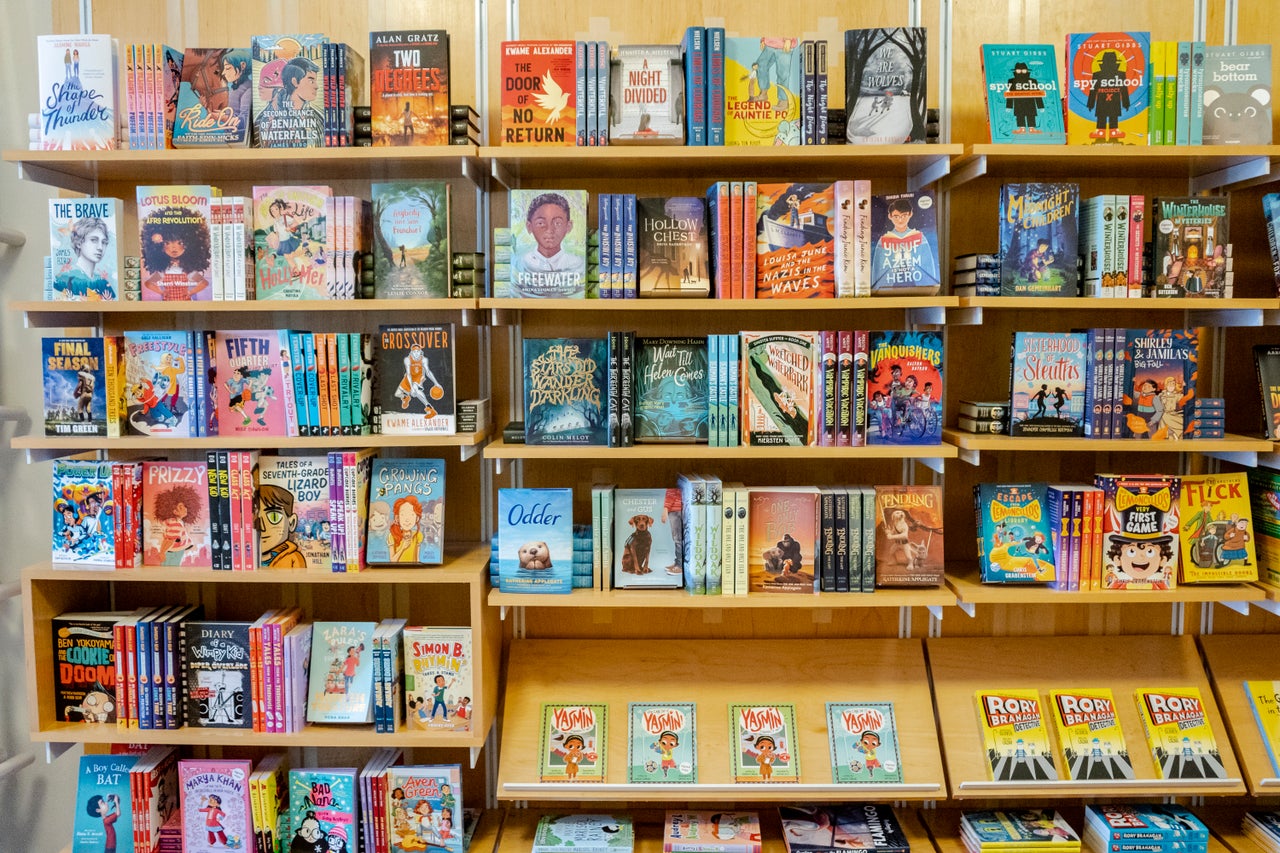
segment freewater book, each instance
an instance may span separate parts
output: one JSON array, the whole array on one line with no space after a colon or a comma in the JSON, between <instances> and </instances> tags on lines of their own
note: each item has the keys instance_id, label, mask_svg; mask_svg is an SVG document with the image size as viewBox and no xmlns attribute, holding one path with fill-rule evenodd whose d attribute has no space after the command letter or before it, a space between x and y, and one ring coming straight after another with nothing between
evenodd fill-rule
<instances>
[{"instance_id":1,"label":"freewater book","mask_svg":"<svg viewBox=\"0 0 1280 853\"><path fill-rule=\"evenodd\" d=\"M511 267L510 292L495 292L495 296L530 298L585 298L587 277L586 249L587 245L588 193L584 190L539 190L515 189L509 195L509 226L511 230Z\"/></svg>"}]
</instances>

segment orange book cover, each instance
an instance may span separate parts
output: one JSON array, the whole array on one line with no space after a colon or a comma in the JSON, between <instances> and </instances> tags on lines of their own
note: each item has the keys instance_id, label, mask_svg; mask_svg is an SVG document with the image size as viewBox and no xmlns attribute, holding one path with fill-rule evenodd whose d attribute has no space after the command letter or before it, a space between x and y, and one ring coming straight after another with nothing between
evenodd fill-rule
<instances>
[{"instance_id":1,"label":"orange book cover","mask_svg":"<svg viewBox=\"0 0 1280 853\"><path fill-rule=\"evenodd\" d=\"M577 104L575 100L576 80L575 41L509 41L501 44L501 145L572 146L576 143Z\"/></svg>"},{"instance_id":2,"label":"orange book cover","mask_svg":"<svg viewBox=\"0 0 1280 853\"><path fill-rule=\"evenodd\" d=\"M818 592L816 563L820 552L819 535L820 522L818 489L814 487L777 487L769 489L751 489L748 519L748 563L749 593L797 593L812 594Z\"/></svg>"}]
</instances>

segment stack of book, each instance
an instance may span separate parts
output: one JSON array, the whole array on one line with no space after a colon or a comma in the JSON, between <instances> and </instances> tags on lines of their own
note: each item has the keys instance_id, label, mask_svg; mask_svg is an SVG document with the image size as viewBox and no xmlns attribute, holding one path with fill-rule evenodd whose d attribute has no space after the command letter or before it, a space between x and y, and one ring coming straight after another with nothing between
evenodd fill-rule
<instances>
[{"instance_id":1,"label":"stack of book","mask_svg":"<svg viewBox=\"0 0 1280 853\"><path fill-rule=\"evenodd\" d=\"M823 853L843 849L863 850L872 853L910 853L910 844L892 807L885 804L849 803L829 806L809 805L781 806L779 810L783 831L783 837L788 853Z\"/></svg>"},{"instance_id":2,"label":"stack of book","mask_svg":"<svg viewBox=\"0 0 1280 853\"><path fill-rule=\"evenodd\" d=\"M1076 832L1057 811L1041 809L1026 809L1017 811L965 811L961 817L961 838L969 853L989 853L993 851L1015 849L1022 851L1081 851L1081 841Z\"/></svg>"},{"instance_id":3,"label":"stack of book","mask_svg":"<svg viewBox=\"0 0 1280 853\"><path fill-rule=\"evenodd\" d=\"M1199 818L1186 808L1175 804L1149 804L1090 805L1085 808L1085 842L1093 851L1102 852L1128 849L1181 850L1190 853L1205 853L1208 847L1209 831Z\"/></svg>"},{"instance_id":4,"label":"stack of book","mask_svg":"<svg viewBox=\"0 0 1280 853\"><path fill-rule=\"evenodd\" d=\"M759 817L756 812L672 812L668 811L664 819L663 853L761 853L762 849Z\"/></svg>"},{"instance_id":5,"label":"stack of book","mask_svg":"<svg viewBox=\"0 0 1280 853\"><path fill-rule=\"evenodd\" d=\"M1007 400L993 401L977 401L961 400L959 406L959 415L956 427L962 431L976 434L995 435L1006 434L1008 430L1009 405Z\"/></svg>"},{"instance_id":6,"label":"stack of book","mask_svg":"<svg viewBox=\"0 0 1280 853\"><path fill-rule=\"evenodd\" d=\"M634 827L632 817L626 814L546 814L539 818L530 853L629 853L635 848Z\"/></svg>"},{"instance_id":7,"label":"stack of book","mask_svg":"<svg viewBox=\"0 0 1280 853\"><path fill-rule=\"evenodd\" d=\"M971 253L954 258L954 271L952 279L952 295L967 297L997 296L1001 295L1001 260L999 254L991 253Z\"/></svg>"},{"instance_id":8,"label":"stack of book","mask_svg":"<svg viewBox=\"0 0 1280 853\"><path fill-rule=\"evenodd\" d=\"M1269 853L1280 853L1280 813L1272 811L1252 811L1246 813L1242 821L1242 832Z\"/></svg>"}]
</instances>

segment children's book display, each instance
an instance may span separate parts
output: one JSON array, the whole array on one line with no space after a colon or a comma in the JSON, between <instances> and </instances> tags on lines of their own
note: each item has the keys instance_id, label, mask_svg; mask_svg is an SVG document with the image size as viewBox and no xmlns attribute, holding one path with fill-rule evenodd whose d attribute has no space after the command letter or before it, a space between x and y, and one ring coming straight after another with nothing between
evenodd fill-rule
<instances>
[{"instance_id":1,"label":"children's book display","mask_svg":"<svg viewBox=\"0 0 1280 853\"><path fill-rule=\"evenodd\" d=\"M1120 727L1114 699L1109 688L1049 690L1048 699L1058 737L1059 755L1069 778L1075 780L1102 779L1134 779L1134 773L1123 734Z\"/></svg>"},{"instance_id":2,"label":"children's book display","mask_svg":"<svg viewBox=\"0 0 1280 853\"><path fill-rule=\"evenodd\" d=\"M629 814L545 814L540 818L535 832L531 853L614 853L630 853L634 846L634 824Z\"/></svg>"},{"instance_id":3,"label":"children's book display","mask_svg":"<svg viewBox=\"0 0 1280 853\"><path fill-rule=\"evenodd\" d=\"M1048 729L1038 692L1034 690L1005 689L976 692L977 708L989 778L994 781L1022 781L1053 780L1058 778L1048 734Z\"/></svg>"},{"instance_id":4,"label":"children's book display","mask_svg":"<svg viewBox=\"0 0 1280 853\"><path fill-rule=\"evenodd\" d=\"M732 763L731 772L735 782L798 782L800 773L799 758L796 742L795 708L790 704L772 705L730 704L729 709L729 726Z\"/></svg>"},{"instance_id":5,"label":"children's book display","mask_svg":"<svg viewBox=\"0 0 1280 853\"><path fill-rule=\"evenodd\" d=\"M543 488L539 489L500 489L498 508L499 589L503 592L552 593L570 593L574 557L574 540L572 520L572 489Z\"/></svg>"},{"instance_id":6,"label":"children's book display","mask_svg":"<svg viewBox=\"0 0 1280 853\"><path fill-rule=\"evenodd\" d=\"M540 761L540 782L603 782L606 775L606 746L608 738L608 707L604 705L560 705L544 704L542 710Z\"/></svg>"},{"instance_id":7,"label":"children's book display","mask_svg":"<svg viewBox=\"0 0 1280 853\"><path fill-rule=\"evenodd\" d=\"M412 730L472 732L473 709L471 704L474 687L474 664L471 627L434 627L406 626L402 639L405 702L408 728ZM384 666L389 662L384 658Z\"/></svg>"},{"instance_id":8,"label":"children's book display","mask_svg":"<svg viewBox=\"0 0 1280 853\"><path fill-rule=\"evenodd\" d=\"M1160 778L1167 779L1225 779L1227 775L1198 688L1188 686L1176 688L1140 688L1134 692L1147 741Z\"/></svg>"},{"instance_id":9,"label":"children's book display","mask_svg":"<svg viewBox=\"0 0 1280 853\"><path fill-rule=\"evenodd\" d=\"M628 783L696 783L698 779L695 710L695 703L630 703L628 708L629 720L627 778Z\"/></svg>"},{"instance_id":10,"label":"children's book display","mask_svg":"<svg viewBox=\"0 0 1280 853\"><path fill-rule=\"evenodd\" d=\"M834 853L841 850L864 850L876 853L909 853L910 845L902 826L892 807L884 804L862 803L848 803L827 806L815 805L781 805L779 810L784 840L788 853Z\"/></svg>"},{"instance_id":11,"label":"children's book display","mask_svg":"<svg viewBox=\"0 0 1280 853\"><path fill-rule=\"evenodd\" d=\"M1050 44L983 44L982 49L982 63L985 80L988 126L992 142L1003 144L1063 144L1066 140L1061 104L1062 98L1055 48Z\"/></svg>"},{"instance_id":12,"label":"children's book display","mask_svg":"<svg viewBox=\"0 0 1280 853\"><path fill-rule=\"evenodd\" d=\"M873 703L826 703L828 737L831 755L833 783L898 783L904 781L893 704L888 702Z\"/></svg>"},{"instance_id":13,"label":"children's book display","mask_svg":"<svg viewBox=\"0 0 1280 853\"><path fill-rule=\"evenodd\" d=\"M372 637L377 625L371 622L315 622L311 654L312 661L307 700L307 721L317 723L367 723L372 721L373 665Z\"/></svg>"},{"instance_id":14,"label":"children's book display","mask_svg":"<svg viewBox=\"0 0 1280 853\"><path fill-rule=\"evenodd\" d=\"M182 851L209 853L245 846L253 835L253 811L250 787L251 761L231 759L183 759L177 762L182 806Z\"/></svg>"},{"instance_id":15,"label":"children's book display","mask_svg":"<svg viewBox=\"0 0 1280 853\"><path fill-rule=\"evenodd\" d=\"M759 815L755 812L675 812L667 811L664 822L663 847L664 853L761 853L762 848Z\"/></svg>"}]
</instances>

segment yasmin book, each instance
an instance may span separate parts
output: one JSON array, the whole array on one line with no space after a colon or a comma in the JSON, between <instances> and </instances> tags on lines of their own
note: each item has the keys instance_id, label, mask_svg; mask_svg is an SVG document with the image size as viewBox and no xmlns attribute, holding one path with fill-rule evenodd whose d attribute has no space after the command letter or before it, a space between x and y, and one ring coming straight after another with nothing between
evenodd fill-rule
<instances>
[{"instance_id":1,"label":"yasmin book","mask_svg":"<svg viewBox=\"0 0 1280 853\"><path fill-rule=\"evenodd\" d=\"M428 848L453 853L462 853L464 846L461 770L460 765L439 765L393 766L386 769L386 790L390 792L390 803L387 809L387 821L389 853L418 853Z\"/></svg>"},{"instance_id":2,"label":"yasmin book","mask_svg":"<svg viewBox=\"0 0 1280 853\"><path fill-rule=\"evenodd\" d=\"M103 338L98 337L76 338L59 337L42 339L42 365L44 433L51 436L106 436L106 369Z\"/></svg>"},{"instance_id":3,"label":"yasmin book","mask_svg":"<svg viewBox=\"0 0 1280 853\"><path fill-rule=\"evenodd\" d=\"M474 692L472 634L470 627L432 627L408 626L404 628L403 643L407 727L411 730L471 732L473 715L472 696Z\"/></svg>"},{"instance_id":4,"label":"yasmin book","mask_svg":"<svg viewBox=\"0 0 1280 853\"><path fill-rule=\"evenodd\" d=\"M310 851L318 844L334 848L328 839L345 840L348 851L358 846L359 829L356 824L360 805L357 784L358 771L354 768L306 768L290 770L288 799L290 816L288 823L293 836L291 846Z\"/></svg>"},{"instance_id":5,"label":"yasmin book","mask_svg":"<svg viewBox=\"0 0 1280 853\"><path fill-rule=\"evenodd\" d=\"M942 490L940 486L924 485L877 485L875 489L875 586L940 586L943 582L943 533Z\"/></svg>"},{"instance_id":6,"label":"yasmin book","mask_svg":"<svg viewBox=\"0 0 1280 853\"><path fill-rule=\"evenodd\" d=\"M531 853L611 853L615 851L630 853L634 846L634 826L629 814L549 814L541 816L534 836Z\"/></svg>"},{"instance_id":7,"label":"yasmin book","mask_svg":"<svg viewBox=\"0 0 1280 853\"><path fill-rule=\"evenodd\" d=\"M980 574L983 582L1051 582L1058 578L1048 513L1048 486L1044 483L1001 484L997 483L981 483L974 487L978 529L978 550Z\"/></svg>"},{"instance_id":8,"label":"yasmin book","mask_svg":"<svg viewBox=\"0 0 1280 853\"><path fill-rule=\"evenodd\" d=\"M1151 475L1114 476L1098 474L1094 483L1103 490L1105 503L1102 521L1102 586L1106 589L1171 589L1177 586L1178 564L1179 494L1180 478Z\"/></svg>"},{"instance_id":9,"label":"yasmin book","mask_svg":"<svg viewBox=\"0 0 1280 853\"><path fill-rule=\"evenodd\" d=\"M330 488L327 456L305 456L293 457L262 455L259 460L258 482L253 501L255 519L253 527L257 530L259 567L265 569L304 569L327 572L332 571L329 504Z\"/></svg>"},{"instance_id":10,"label":"yasmin book","mask_svg":"<svg viewBox=\"0 0 1280 853\"><path fill-rule=\"evenodd\" d=\"M603 338L526 338L523 342L524 367L525 427L526 443L532 445L606 445L608 441L607 388L607 341Z\"/></svg>"},{"instance_id":11,"label":"yasmin book","mask_svg":"<svg viewBox=\"0 0 1280 853\"><path fill-rule=\"evenodd\" d=\"M1049 691L1049 701L1058 737L1059 755L1070 779L1078 781L1096 779L1134 779L1134 772L1118 717L1112 692L1107 688L1091 689L1061 689Z\"/></svg>"},{"instance_id":12,"label":"yasmin book","mask_svg":"<svg viewBox=\"0 0 1280 853\"><path fill-rule=\"evenodd\" d=\"M98 853L117 850L117 839L124 839L123 849L132 850L133 822L133 805L130 782L131 771L139 757L135 755L81 755L75 803L72 853Z\"/></svg>"},{"instance_id":13,"label":"yasmin book","mask_svg":"<svg viewBox=\"0 0 1280 853\"><path fill-rule=\"evenodd\" d=\"M1155 296L1176 298L1185 297L1225 298L1233 294L1226 286L1228 260L1230 199L1226 196L1156 198L1153 203L1153 270L1155 281Z\"/></svg>"},{"instance_id":14,"label":"yasmin book","mask_svg":"<svg viewBox=\"0 0 1280 853\"><path fill-rule=\"evenodd\" d=\"M1003 689L976 691L976 701L989 778L994 781L1029 781L1054 780L1058 778L1038 691L1033 690Z\"/></svg>"},{"instance_id":15,"label":"yasmin book","mask_svg":"<svg viewBox=\"0 0 1280 853\"><path fill-rule=\"evenodd\" d=\"M941 289L941 279L938 258L935 199L931 192L922 191L872 197L871 214L872 242L871 257L871 295L897 296L902 295L936 295Z\"/></svg>"},{"instance_id":16,"label":"yasmin book","mask_svg":"<svg viewBox=\"0 0 1280 853\"><path fill-rule=\"evenodd\" d=\"M1009 434L1013 436L1083 436L1086 392L1086 365L1088 358L1087 335L1082 332L1014 332L1011 369Z\"/></svg>"},{"instance_id":17,"label":"yasmin book","mask_svg":"<svg viewBox=\"0 0 1280 853\"><path fill-rule=\"evenodd\" d=\"M867 444L940 444L943 384L942 338L939 333L926 331L871 331L869 337L868 366L866 384L867 410Z\"/></svg>"},{"instance_id":18,"label":"yasmin book","mask_svg":"<svg viewBox=\"0 0 1280 853\"><path fill-rule=\"evenodd\" d=\"M514 189L509 192L509 225L511 232L511 275L509 296L527 298L586 298L587 194L586 190L546 190Z\"/></svg>"},{"instance_id":19,"label":"yasmin book","mask_svg":"<svg viewBox=\"0 0 1280 853\"><path fill-rule=\"evenodd\" d=\"M119 295L122 264L119 227L123 217L123 203L117 198L56 198L49 201L50 256L53 276L53 289L51 298L55 301L115 301Z\"/></svg>"},{"instance_id":20,"label":"yasmin book","mask_svg":"<svg viewBox=\"0 0 1280 853\"><path fill-rule=\"evenodd\" d=\"M1227 775L1199 690L1193 686L1174 688L1138 688L1134 693L1147 741L1160 779L1226 779Z\"/></svg>"},{"instance_id":21,"label":"yasmin book","mask_svg":"<svg viewBox=\"0 0 1280 853\"><path fill-rule=\"evenodd\" d=\"M188 621L183 622L184 664L183 690L187 725L198 727L252 728L252 709L253 693L250 669L249 622Z\"/></svg>"},{"instance_id":22,"label":"yasmin book","mask_svg":"<svg viewBox=\"0 0 1280 853\"><path fill-rule=\"evenodd\" d=\"M499 489L498 508L499 589L503 592L556 593L568 594L571 590L574 549L572 517L572 488L543 488L539 489Z\"/></svg>"},{"instance_id":23,"label":"yasmin book","mask_svg":"<svg viewBox=\"0 0 1280 853\"><path fill-rule=\"evenodd\" d=\"M320 147L324 146L323 46L329 39L320 34L296 35L256 35L251 42L253 88L253 146L263 148L291 148Z\"/></svg>"},{"instance_id":24,"label":"yasmin book","mask_svg":"<svg viewBox=\"0 0 1280 853\"><path fill-rule=\"evenodd\" d=\"M707 297L710 292L709 251L706 200L698 197L679 196L675 197L638 197L636 201L638 254L638 293L641 298Z\"/></svg>"},{"instance_id":25,"label":"yasmin book","mask_svg":"<svg viewBox=\"0 0 1280 853\"><path fill-rule=\"evenodd\" d=\"M540 782L603 782L606 776L606 747L608 736L607 705L597 704L571 705L559 704L543 704L542 709Z\"/></svg>"},{"instance_id":26,"label":"yasmin book","mask_svg":"<svg viewBox=\"0 0 1280 853\"><path fill-rule=\"evenodd\" d=\"M756 298L785 299L802 299L835 296L834 186L829 184L791 183L780 184L758 183L756 199L756 276L754 284Z\"/></svg>"},{"instance_id":27,"label":"yasmin book","mask_svg":"<svg viewBox=\"0 0 1280 853\"><path fill-rule=\"evenodd\" d=\"M1001 296L1048 296L1073 297L1077 295L1079 279L1077 268L1078 242L1079 191L1077 184L1057 183L1013 183L1001 185L1000 222Z\"/></svg>"},{"instance_id":28,"label":"yasmin book","mask_svg":"<svg viewBox=\"0 0 1280 853\"><path fill-rule=\"evenodd\" d=\"M903 775L893 705L889 702L855 703L830 703L826 705L828 734L834 783L898 783L903 781Z\"/></svg>"},{"instance_id":29,"label":"yasmin book","mask_svg":"<svg viewBox=\"0 0 1280 853\"><path fill-rule=\"evenodd\" d=\"M634 409L634 439L636 443L654 442L701 443L708 440L708 411L709 389L707 338L703 337L640 337L636 339L633 367Z\"/></svg>"},{"instance_id":30,"label":"yasmin book","mask_svg":"<svg viewBox=\"0 0 1280 853\"><path fill-rule=\"evenodd\" d=\"M456 431L457 393L455 375L455 330L453 324L379 326L377 354L377 370L382 433L397 435L453 435Z\"/></svg>"},{"instance_id":31,"label":"yasmin book","mask_svg":"<svg viewBox=\"0 0 1280 853\"><path fill-rule=\"evenodd\" d=\"M206 462L190 462L143 461L143 566L211 567L209 499Z\"/></svg>"},{"instance_id":32,"label":"yasmin book","mask_svg":"<svg viewBox=\"0 0 1280 853\"><path fill-rule=\"evenodd\" d=\"M221 436L287 436L297 433L296 416L289 416L294 404L290 358L289 332L272 330L216 331L215 343L217 419Z\"/></svg>"},{"instance_id":33,"label":"yasmin book","mask_svg":"<svg viewBox=\"0 0 1280 853\"><path fill-rule=\"evenodd\" d=\"M377 146L417 146L449 144L450 104L450 44L448 32L441 30L399 30L371 32L369 54L372 145Z\"/></svg>"},{"instance_id":34,"label":"yasmin book","mask_svg":"<svg viewBox=\"0 0 1280 853\"><path fill-rule=\"evenodd\" d=\"M54 460L52 475L52 563L114 569L116 503L113 496L112 463L90 460Z\"/></svg>"},{"instance_id":35,"label":"yasmin book","mask_svg":"<svg viewBox=\"0 0 1280 853\"><path fill-rule=\"evenodd\" d=\"M82 722L88 724L114 723L117 719L119 689L116 684L114 630L117 621L128 616L128 612L62 613L51 620L52 636L52 671L54 719L63 722Z\"/></svg>"},{"instance_id":36,"label":"yasmin book","mask_svg":"<svg viewBox=\"0 0 1280 853\"><path fill-rule=\"evenodd\" d=\"M1207 45L1204 50L1203 121L1202 142L1206 145L1269 145L1272 141L1271 77L1272 73L1271 44L1253 44L1227 46Z\"/></svg>"},{"instance_id":37,"label":"yasmin book","mask_svg":"<svg viewBox=\"0 0 1280 853\"><path fill-rule=\"evenodd\" d=\"M803 65L799 39L789 36L724 38L724 144L730 146L755 146L800 145L802 141L802 108Z\"/></svg>"},{"instance_id":38,"label":"yasmin book","mask_svg":"<svg viewBox=\"0 0 1280 853\"><path fill-rule=\"evenodd\" d=\"M664 853L761 853L760 819L756 812L674 812L668 811L665 816L663 846Z\"/></svg>"},{"instance_id":39,"label":"yasmin book","mask_svg":"<svg viewBox=\"0 0 1280 853\"><path fill-rule=\"evenodd\" d=\"M731 771L735 782L798 782L800 773L794 706L789 704L760 705L748 704L729 704L729 725L732 766Z\"/></svg>"},{"instance_id":40,"label":"yasmin book","mask_svg":"<svg viewBox=\"0 0 1280 853\"><path fill-rule=\"evenodd\" d=\"M253 92L254 88L250 53L246 48L188 48L184 52L173 134L174 148L243 147L249 145Z\"/></svg>"},{"instance_id":41,"label":"yasmin book","mask_svg":"<svg viewBox=\"0 0 1280 853\"><path fill-rule=\"evenodd\" d=\"M1244 682L1244 687L1270 761L1274 773L1280 774L1280 682L1274 681L1257 680Z\"/></svg>"},{"instance_id":42,"label":"yasmin book","mask_svg":"<svg viewBox=\"0 0 1280 853\"><path fill-rule=\"evenodd\" d=\"M252 761L236 759L180 759L178 763L182 824L182 850L186 853L216 853L230 849L247 849L254 836L250 784Z\"/></svg>"},{"instance_id":43,"label":"yasmin book","mask_svg":"<svg viewBox=\"0 0 1280 853\"><path fill-rule=\"evenodd\" d=\"M126 332L123 337L124 377L123 386L127 421L126 426L130 434L189 438L199 435L200 425L196 419L195 390L196 383L194 341L190 331Z\"/></svg>"},{"instance_id":44,"label":"yasmin book","mask_svg":"<svg viewBox=\"0 0 1280 853\"><path fill-rule=\"evenodd\" d=\"M446 298L450 292L450 195L448 182L442 181L399 181L371 184L375 296L380 299L427 298Z\"/></svg>"},{"instance_id":45,"label":"yasmin book","mask_svg":"<svg viewBox=\"0 0 1280 853\"><path fill-rule=\"evenodd\" d=\"M927 97L927 30L923 27L851 29L845 32L845 53L847 116L846 139L851 144L875 144L922 143L926 141Z\"/></svg>"},{"instance_id":46,"label":"yasmin book","mask_svg":"<svg viewBox=\"0 0 1280 853\"><path fill-rule=\"evenodd\" d=\"M814 414L816 395L814 366L818 356L819 334L814 332L742 332L742 444L747 445L779 446L784 445L808 446L815 443Z\"/></svg>"},{"instance_id":47,"label":"yasmin book","mask_svg":"<svg viewBox=\"0 0 1280 853\"><path fill-rule=\"evenodd\" d=\"M630 703L628 707L629 722L627 783L697 783L697 764L695 703Z\"/></svg>"},{"instance_id":48,"label":"yasmin book","mask_svg":"<svg viewBox=\"0 0 1280 853\"><path fill-rule=\"evenodd\" d=\"M212 227L212 188L207 185L182 186L139 186L136 191L141 261L142 301L203 301L211 299Z\"/></svg>"},{"instance_id":49,"label":"yasmin book","mask_svg":"<svg viewBox=\"0 0 1280 853\"><path fill-rule=\"evenodd\" d=\"M443 540L445 501L445 462L440 459L410 458L399 459L379 458L373 461L371 480L366 549L367 562L371 565L415 564L420 565L439 565L443 559Z\"/></svg>"},{"instance_id":50,"label":"yasmin book","mask_svg":"<svg viewBox=\"0 0 1280 853\"><path fill-rule=\"evenodd\" d=\"M37 61L39 90L40 146L41 150L96 150L116 148L118 86L114 40L108 34L37 35Z\"/></svg>"},{"instance_id":51,"label":"yasmin book","mask_svg":"<svg viewBox=\"0 0 1280 853\"><path fill-rule=\"evenodd\" d=\"M334 245L328 245L326 217L326 200L332 195L328 186L254 186L253 191L253 219L254 275L257 300L288 299L329 299L327 266L335 262Z\"/></svg>"},{"instance_id":52,"label":"yasmin book","mask_svg":"<svg viewBox=\"0 0 1280 853\"><path fill-rule=\"evenodd\" d=\"M577 114L584 106L575 101L575 41L505 41L501 43L501 145L575 146Z\"/></svg>"},{"instance_id":53,"label":"yasmin book","mask_svg":"<svg viewBox=\"0 0 1280 853\"><path fill-rule=\"evenodd\" d=\"M679 145L684 143L686 132L684 121L685 83L680 45L619 45L613 51L610 60L609 133L609 144L656 144Z\"/></svg>"},{"instance_id":54,"label":"yasmin book","mask_svg":"<svg viewBox=\"0 0 1280 853\"><path fill-rule=\"evenodd\" d=\"M1062 109L1062 95L1054 45L1049 44L982 44L982 63L986 86L986 102L990 135L992 143L1062 144L1066 141Z\"/></svg>"},{"instance_id":55,"label":"yasmin book","mask_svg":"<svg viewBox=\"0 0 1280 853\"><path fill-rule=\"evenodd\" d=\"M1258 580L1253 524L1247 476L1244 472L1182 476L1179 497L1181 564L1181 583L1250 582Z\"/></svg>"},{"instance_id":56,"label":"yasmin book","mask_svg":"<svg viewBox=\"0 0 1280 853\"><path fill-rule=\"evenodd\" d=\"M307 704L307 721L317 723L366 723L371 721L373 679L372 647L371 638L377 624L370 622L315 622L314 627Z\"/></svg>"},{"instance_id":57,"label":"yasmin book","mask_svg":"<svg viewBox=\"0 0 1280 853\"><path fill-rule=\"evenodd\" d=\"M789 593L812 594L818 592L818 556L820 552L820 528L819 493L816 487L777 487L769 489L751 489L747 536L748 555L746 559L749 593Z\"/></svg>"},{"instance_id":58,"label":"yasmin book","mask_svg":"<svg viewBox=\"0 0 1280 853\"><path fill-rule=\"evenodd\" d=\"M1118 145L1146 145L1148 132L1150 34L1146 32L1103 32L1099 33L1070 33L1067 38L1067 140L1069 144Z\"/></svg>"},{"instance_id":59,"label":"yasmin book","mask_svg":"<svg viewBox=\"0 0 1280 853\"><path fill-rule=\"evenodd\" d=\"M682 555L676 544L684 542L681 497L679 488L635 489L618 488L613 491L613 562L607 570L612 572L612 586L616 589L645 587L678 588L683 584Z\"/></svg>"},{"instance_id":60,"label":"yasmin book","mask_svg":"<svg viewBox=\"0 0 1280 853\"><path fill-rule=\"evenodd\" d=\"M1127 329L1123 369L1122 401L1124 409L1123 437L1157 440L1177 440L1182 438L1188 409L1196 395L1199 349L1198 329Z\"/></svg>"}]
</instances>

